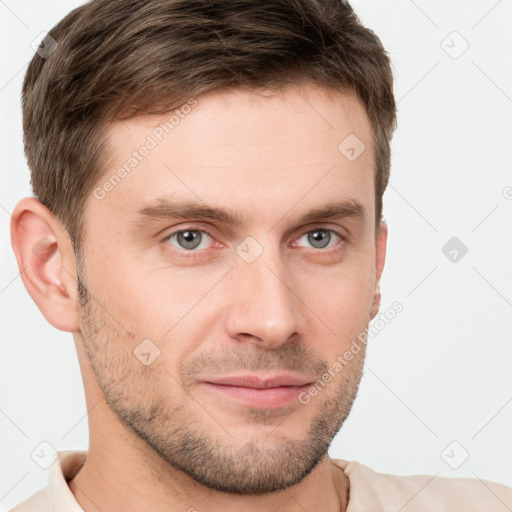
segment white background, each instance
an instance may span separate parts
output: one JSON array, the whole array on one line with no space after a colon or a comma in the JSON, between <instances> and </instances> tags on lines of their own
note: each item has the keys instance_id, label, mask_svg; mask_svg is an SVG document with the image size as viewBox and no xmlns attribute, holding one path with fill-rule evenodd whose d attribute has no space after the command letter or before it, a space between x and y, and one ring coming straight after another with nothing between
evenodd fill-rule
<instances>
[{"instance_id":1,"label":"white background","mask_svg":"<svg viewBox=\"0 0 512 512\"><path fill-rule=\"evenodd\" d=\"M490 479L512 486L512 172L512 1L422 0L353 0L352 4L364 23L377 33L392 58L400 120L393 143L392 176L384 200L384 214L389 226L388 256L382 282L383 310L398 300L405 309L370 342L365 373L354 409L331 448L331 457L360 461L378 471L400 474L422 473ZM44 440L59 450L88 448L88 434L84 394L72 337L48 325L23 286L10 244L9 215L19 198L31 195L28 170L23 154L20 103L21 82L33 53L30 43L59 20L79 2L50 0L44 2L7 0L0 2L0 32L2 56L0 80L1 130L0 246L1 250L0 291L0 380L1 389L0 422L0 507L7 510L47 484L47 473L34 462L29 454ZM440 250L454 236L469 249L455 264ZM440 455L451 442L447 457L454 466L467 450L469 458L455 471Z\"/></svg>"}]
</instances>

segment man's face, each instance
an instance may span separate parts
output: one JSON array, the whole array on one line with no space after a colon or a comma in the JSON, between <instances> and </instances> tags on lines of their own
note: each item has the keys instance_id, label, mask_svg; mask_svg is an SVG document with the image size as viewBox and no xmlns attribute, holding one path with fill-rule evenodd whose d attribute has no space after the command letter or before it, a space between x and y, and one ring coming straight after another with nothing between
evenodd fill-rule
<instances>
[{"instance_id":1,"label":"man's face","mask_svg":"<svg viewBox=\"0 0 512 512\"><path fill-rule=\"evenodd\" d=\"M173 467L178 468L206 486L228 492L261 494L299 483L324 456L331 441L350 411L363 369L364 347L338 370L332 368L368 324L376 283L374 153L370 124L362 106L351 97L337 94L330 97L321 89L305 88L267 97L248 92L219 92L201 96L169 124L170 115L138 117L111 125L108 132L112 150L108 170L87 202L82 270L81 336L76 334L77 343L83 343L100 388L118 419ZM231 219L176 214L162 206L164 201L180 206L186 202L229 212ZM340 202L348 204L348 214L302 221L306 214ZM314 396L307 391L318 380L325 382ZM114 173L123 178L105 186ZM330 370L331 380L322 376Z\"/></svg>"}]
</instances>

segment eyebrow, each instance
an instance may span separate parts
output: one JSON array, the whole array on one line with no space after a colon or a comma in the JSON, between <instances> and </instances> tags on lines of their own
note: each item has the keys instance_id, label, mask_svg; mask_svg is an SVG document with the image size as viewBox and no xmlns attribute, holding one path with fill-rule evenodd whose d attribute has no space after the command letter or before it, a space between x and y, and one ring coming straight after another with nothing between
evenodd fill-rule
<instances>
[{"instance_id":1,"label":"eyebrow","mask_svg":"<svg viewBox=\"0 0 512 512\"><path fill-rule=\"evenodd\" d=\"M244 220L240 215L228 208L215 207L189 200L171 200L167 198L159 198L150 204L144 205L137 211L135 217L127 221L139 227L143 227L156 220L165 219L184 219L193 220L208 219L235 226L241 225ZM335 218L339 219L347 217L359 218L364 224L367 220L368 216L365 208L359 201L352 199L345 199L341 201L328 203L320 207L313 209L301 216L298 220L298 224L306 224Z\"/></svg>"}]
</instances>

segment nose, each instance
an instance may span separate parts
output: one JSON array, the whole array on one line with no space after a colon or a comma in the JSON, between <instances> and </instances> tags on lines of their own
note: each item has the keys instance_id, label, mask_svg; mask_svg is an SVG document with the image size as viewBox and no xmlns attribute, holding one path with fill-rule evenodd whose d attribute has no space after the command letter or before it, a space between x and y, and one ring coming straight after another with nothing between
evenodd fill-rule
<instances>
[{"instance_id":1,"label":"nose","mask_svg":"<svg viewBox=\"0 0 512 512\"><path fill-rule=\"evenodd\" d=\"M306 324L302 311L304 303L298 295L296 284L291 273L278 250L272 256L267 248L257 260L250 263L241 260L236 263L235 267L230 273L230 283L227 284L231 298L226 323L227 334L233 339L250 342L264 348L275 349L295 336L303 337Z\"/></svg>"}]
</instances>

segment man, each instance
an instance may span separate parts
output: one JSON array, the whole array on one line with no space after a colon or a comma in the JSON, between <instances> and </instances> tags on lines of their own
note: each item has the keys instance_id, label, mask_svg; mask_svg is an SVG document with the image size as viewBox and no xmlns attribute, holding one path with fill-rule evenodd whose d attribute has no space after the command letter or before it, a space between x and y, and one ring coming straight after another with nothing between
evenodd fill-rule
<instances>
[{"instance_id":1,"label":"man","mask_svg":"<svg viewBox=\"0 0 512 512\"><path fill-rule=\"evenodd\" d=\"M25 286L47 320L57 328L73 333L86 391L90 439L88 452L62 452L51 468L50 485L13 510L97 511L140 510L348 510L503 510L512 505L512 489L488 482L491 492L472 480L381 475L358 463L329 459L328 446L350 412L363 370L367 325L380 309L379 283L385 262L387 227L382 218L382 197L389 177L391 137L396 124L390 62L378 38L360 24L349 5L341 0L205 0L93 1L71 12L50 33L28 68L23 89L25 145L36 198L21 199L13 212L12 241Z\"/></svg>"}]
</instances>

